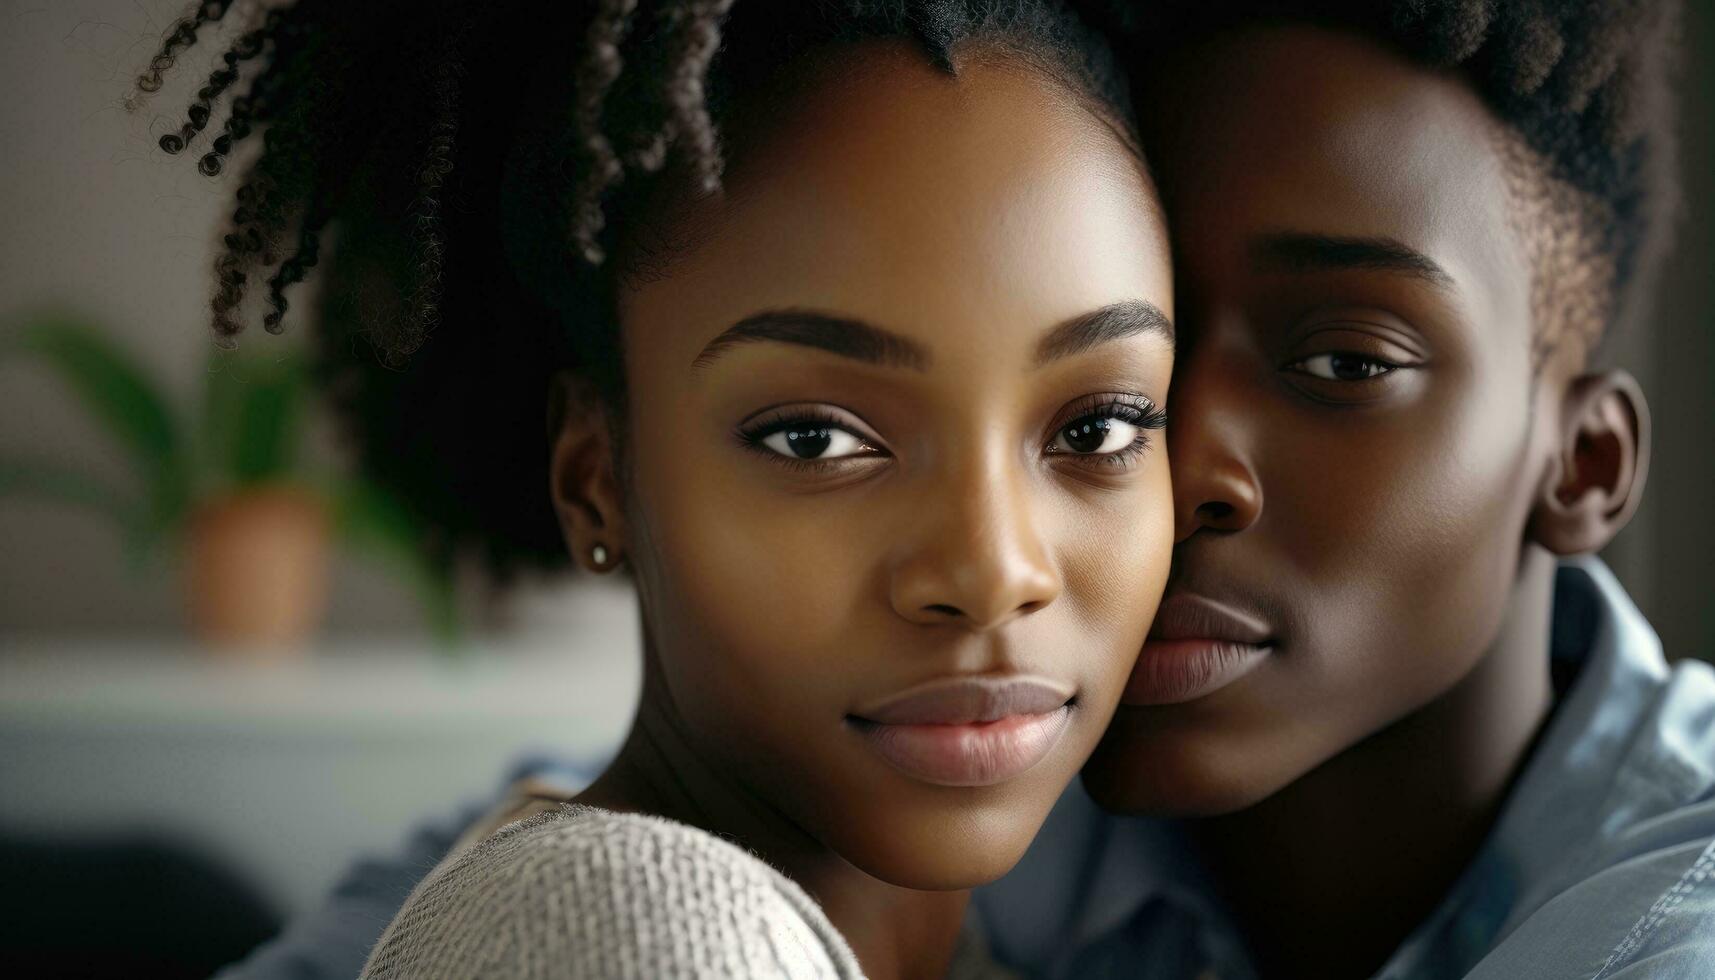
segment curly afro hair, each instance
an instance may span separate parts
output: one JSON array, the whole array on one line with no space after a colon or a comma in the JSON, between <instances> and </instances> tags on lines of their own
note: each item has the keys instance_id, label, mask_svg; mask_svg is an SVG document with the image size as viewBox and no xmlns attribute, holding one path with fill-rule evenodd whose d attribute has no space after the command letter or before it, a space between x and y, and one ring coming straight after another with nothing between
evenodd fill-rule
<instances>
[{"instance_id":1,"label":"curly afro hair","mask_svg":"<svg viewBox=\"0 0 1715 980\"><path fill-rule=\"evenodd\" d=\"M625 404L614 296L625 276L651 272L650 212L678 193L709 192L720 181L724 140L752 102L766 125L765 95L788 67L837 45L882 37L914 44L932 64L952 73L959 49L973 43L1017 57L1061 83L1129 139L1128 90L1100 36L1056 0L803 0L789 4L726 0L594 0L553 5L510 0L293 0L255 12L197 90L180 127L158 140L168 154L194 153L203 175L222 175L240 143L260 132L261 151L236 182L228 225L215 260L212 323L217 340L230 345L254 317L271 333L285 328L291 288L322 266L320 311L313 325L317 371L368 475L407 503L429 535L428 553L443 565L464 554L479 555L495 574L568 564L547 491L551 388L560 371L576 371L613 407ZM208 0L170 27L128 102L139 104L212 26L229 17L233 0ZM266 291L260 317L247 311L252 291Z\"/></svg>"},{"instance_id":2,"label":"curly afro hair","mask_svg":"<svg viewBox=\"0 0 1715 980\"><path fill-rule=\"evenodd\" d=\"M1498 119L1505 138L1502 157L1514 174L1517 221L1533 262L1537 360L1569 336L1591 349L1617 324L1635 322L1648 314L1650 287L1669 242L1679 199L1674 103L1671 96L1680 11L1678 0L1231 0L1114 0L1104 26L1118 37L1125 58L1161 57L1237 29L1274 22L1301 22L1354 31L1388 45L1418 64L1460 72Z\"/></svg>"}]
</instances>

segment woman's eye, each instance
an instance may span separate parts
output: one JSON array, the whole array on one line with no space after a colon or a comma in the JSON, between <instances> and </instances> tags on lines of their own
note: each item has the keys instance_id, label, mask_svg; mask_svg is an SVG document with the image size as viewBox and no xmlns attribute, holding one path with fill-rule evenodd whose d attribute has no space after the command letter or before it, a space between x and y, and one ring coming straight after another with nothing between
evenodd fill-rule
<instances>
[{"instance_id":1,"label":"woman's eye","mask_svg":"<svg viewBox=\"0 0 1715 980\"><path fill-rule=\"evenodd\" d=\"M1106 416L1088 415L1074 420L1059 430L1050 448L1051 451L1081 455L1107 455L1123 451L1135 443L1140 433L1139 427L1128 422Z\"/></svg>"},{"instance_id":2,"label":"woman's eye","mask_svg":"<svg viewBox=\"0 0 1715 980\"><path fill-rule=\"evenodd\" d=\"M802 460L828 460L857 455L872 451L865 441L852 433L840 428L823 423L806 423L785 426L763 437L760 443L774 452L790 458Z\"/></svg>"},{"instance_id":3,"label":"woman's eye","mask_svg":"<svg viewBox=\"0 0 1715 980\"><path fill-rule=\"evenodd\" d=\"M1347 352L1331 352L1306 358L1291 366L1314 377L1334 381L1359 381L1371 379L1395 371L1397 366L1373 357Z\"/></svg>"}]
</instances>

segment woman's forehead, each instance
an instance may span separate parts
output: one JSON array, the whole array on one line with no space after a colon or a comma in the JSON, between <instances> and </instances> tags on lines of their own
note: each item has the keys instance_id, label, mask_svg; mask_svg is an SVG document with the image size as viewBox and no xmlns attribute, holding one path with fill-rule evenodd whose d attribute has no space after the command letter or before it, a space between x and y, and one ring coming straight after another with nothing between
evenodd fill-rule
<instances>
[{"instance_id":1,"label":"woman's forehead","mask_svg":"<svg viewBox=\"0 0 1715 980\"><path fill-rule=\"evenodd\" d=\"M683 220L696 227L694 241L656 281L639 284L621 299L622 319L676 322L687 344L705 342L729 323L760 309L807 308L829 310L906 331L922 328L938 334L961 322L994 331L1013 323L1036 330L1091 309L1138 297L1171 309L1171 277L1165 230L1143 164L1087 110L1029 72L998 64L976 64L954 76L937 70L913 54L860 81L830 72L823 91L804 98L777 121L775 136L757 141L735 160L720 194L692 203Z\"/></svg>"}]
</instances>

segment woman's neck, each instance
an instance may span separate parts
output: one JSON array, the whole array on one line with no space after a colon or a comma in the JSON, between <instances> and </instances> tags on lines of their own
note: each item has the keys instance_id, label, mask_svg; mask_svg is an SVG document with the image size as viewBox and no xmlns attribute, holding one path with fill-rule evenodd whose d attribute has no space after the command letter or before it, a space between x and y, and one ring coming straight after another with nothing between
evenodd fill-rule
<instances>
[{"instance_id":1,"label":"woman's neck","mask_svg":"<svg viewBox=\"0 0 1715 980\"><path fill-rule=\"evenodd\" d=\"M697 749L646 665L644 691L636 720L618 755L602 776L577 798L577 802L622 812L644 813L669 818L735 841L787 875L814 898L849 944L871 980L944 976L962 924L968 892L934 892L900 888L868 875L825 846L743 784L742 780Z\"/></svg>"},{"instance_id":2,"label":"woman's neck","mask_svg":"<svg viewBox=\"0 0 1715 980\"><path fill-rule=\"evenodd\" d=\"M1417 925L1435 908L1479 849L1548 715L1552 701L1548 656L1554 561L1534 548L1527 556L1497 640L1467 676L1440 698L1337 756L1262 803L1233 815L1194 822L1193 831L1266 976L1335 978L1371 976Z\"/></svg>"}]
</instances>

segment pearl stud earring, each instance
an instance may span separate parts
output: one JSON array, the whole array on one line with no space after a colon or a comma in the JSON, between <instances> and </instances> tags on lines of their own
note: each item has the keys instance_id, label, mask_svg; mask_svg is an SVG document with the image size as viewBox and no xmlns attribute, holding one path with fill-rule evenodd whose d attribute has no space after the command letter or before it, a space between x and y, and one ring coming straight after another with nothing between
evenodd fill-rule
<instances>
[{"instance_id":1,"label":"pearl stud earring","mask_svg":"<svg viewBox=\"0 0 1715 980\"><path fill-rule=\"evenodd\" d=\"M598 566L606 566L608 559L608 552L604 545L596 544L591 551L591 557L594 564Z\"/></svg>"}]
</instances>

